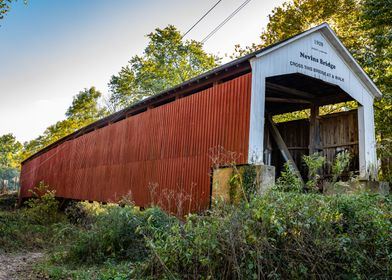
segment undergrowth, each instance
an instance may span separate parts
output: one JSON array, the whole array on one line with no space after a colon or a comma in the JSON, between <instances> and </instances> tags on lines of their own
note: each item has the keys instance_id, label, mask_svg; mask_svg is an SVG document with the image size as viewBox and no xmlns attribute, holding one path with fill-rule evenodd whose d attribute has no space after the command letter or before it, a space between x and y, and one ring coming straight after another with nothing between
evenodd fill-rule
<instances>
[{"instance_id":1,"label":"undergrowth","mask_svg":"<svg viewBox=\"0 0 392 280\"><path fill-rule=\"evenodd\" d=\"M96 205L92 214L94 220L90 226L78 225L80 231L74 241L52 253L50 261L40 267L42 273L56 279L71 277L75 279L140 279L340 279L389 279L392 275L391 261L392 255L392 202L390 197L364 193L328 196L312 193L283 192L274 190L262 197L253 196L246 202L235 205L223 204L203 214L192 214L182 220L169 216L157 208L153 208L141 211L132 206ZM92 205L84 202L85 206Z\"/></svg>"},{"instance_id":2,"label":"undergrowth","mask_svg":"<svg viewBox=\"0 0 392 280\"><path fill-rule=\"evenodd\" d=\"M262 279L266 278L279 279L389 279L392 275L391 265L392 247L391 200L377 195L362 194L354 195L325 196L317 194L307 194L280 192L274 191L262 198L256 196L246 204L221 210L215 210L204 216L190 215L184 224L178 223L167 232L155 235L149 242L150 246L154 253L136 271L144 277L154 279Z\"/></svg>"},{"instance_id":3,"label":"undergrowth","mask_svg":"<svg viewBox=\"0 0 392 280\"><path fill-rule=\"evenodd\" d=\"M26 207L16 209L17 199L17 193L4 194L1 198L0 203L2 204L0 214L0 252L11 253L21 251L43 250L59 243L55 240L55 236L59 233L64 232L63 228L67 226L65 216L58 213L58 203L54 196L54 193L48 190L46 184L40 183L33 193L33 197L26 203ZM63 240L61 238L60 244Z\"/></svg>"},{"instance_id":4,"label":"undergrowth","mask_svg":"<svg viewBox=\"0 0 392 280\"><path fill-rule=\"evenodd\" d=\"M19 250L30 246L44 248L49 252L46 260L35 267L37 277L55 279L262 279L389 279L392 275L392 200L390 196L383 196L364 192L350 195L326 195L274 189L262 196L253 195L236 205L222 203L202 214L193 214L181 219L168 215L156 207L141 211L132 205L123 205L80 202L71 204L65 212L45 225L30 216L31 208L0 212L0 248ZM33 205L42 210L48 207Z\"/></svg>"}]
</instances>

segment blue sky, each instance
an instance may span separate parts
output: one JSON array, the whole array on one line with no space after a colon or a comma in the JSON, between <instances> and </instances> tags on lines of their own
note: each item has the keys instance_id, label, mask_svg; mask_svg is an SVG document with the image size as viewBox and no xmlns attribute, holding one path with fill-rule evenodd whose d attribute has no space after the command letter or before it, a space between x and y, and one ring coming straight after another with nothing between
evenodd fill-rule
<instances>
[{"instance_id":1,"label":"blue sky","mask_svg":"<svg viewBox=\"0 0 392 280\"><path fill-rule=\"evenodd\" d=\"M164 27L171 23L184 32L214 4L217 0L118 0L114 1L104 0L69 0L65 1L41 0L28 0L27 6L20 0L12 6L11 12L0 23L0 134L13 133L21 141L31 140L41 134L46 127L64 118L64 113L72 101L72 97L85 88L96 86L101 92L108 94L107 84L111 76L119 71L134 54L141 54L147 42L145 35L158 27ZM205 49L209 52L222 56L233 52L235 44L248 45L254 42L259 42L259 35L267 23L269 14L274 7L281 4L284 0L253 0L209 40L205 44ZM186 38L198 40L202 39L244 1L242 0L223 0Z\"/></svg>"}]
</instances>

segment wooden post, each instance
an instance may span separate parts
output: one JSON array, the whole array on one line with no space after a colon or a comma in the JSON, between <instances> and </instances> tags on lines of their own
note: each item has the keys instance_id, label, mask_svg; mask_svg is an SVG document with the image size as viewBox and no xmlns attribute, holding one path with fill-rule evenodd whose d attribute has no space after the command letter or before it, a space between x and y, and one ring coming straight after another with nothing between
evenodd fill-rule
<instances>
[{"instance_id":1,"label":"wooden post","mask_svg":"<svg viewBox=\"0 0 392 280\"><path fill-rule=\"evenodd\" d=\"M303 179L300 173L298 168L295 163L278 129L274 123L271 116L268 116L268 120L271 133L285 161L290 163L289 164L291 165L301 182L304 183Z\"/></svg>"},{"instance_id":2,"label":"wooden post","mask_svg":"<svg viewBox=\"0 0 392 280\"><path fill-rule=\"evenodd\" d=\"M309 132L309 155L320 151L321 150L320 143L320 137L319 116L319 107L316 105L312 105L311 110Z\"/></svg>"}]
</instances>

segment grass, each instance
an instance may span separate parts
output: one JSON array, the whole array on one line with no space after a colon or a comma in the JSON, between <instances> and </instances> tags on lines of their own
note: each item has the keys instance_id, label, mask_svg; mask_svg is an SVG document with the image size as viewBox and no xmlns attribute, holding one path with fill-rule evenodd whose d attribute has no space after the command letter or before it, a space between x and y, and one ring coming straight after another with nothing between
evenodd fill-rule
<instances>
[{"instance_id":1,"label":"grass","mask_svg":"<svg viewBox=\"0 0 392 280\"><path fill-rule=\"evenodd\" d=\"M60 264L56 264L51 261L47 261L39 264L35 268L37 276L44 278L47 277L54 280L66 279L81 280L88 280L92 279L103 280L121 280L130 279L130 272L133 268L134 264L127 262L114 262L108 261L104 263L97 265L73 265L65 263Z\"/></svg>"},{"instance_id":2,"label":"grass","mask_svg":"<svg viewBox=\"0 0 392 280\"><path fill-rule=\"evenodd\" d=\"M50 230L45 226L37 225L32 223L24 209L15 209L15 205L17 197L15 193L9 194L2 194L0 198L0 252L15 252L23 250L31 250L42 249L45 245Z\"/></svg>"},{"instance_id":3,"label":"grass","mask_svg":"<svg viewBox=\"0 0 392 280\"><path fill-rule=\"evenodd\" d=\"M17 193L10 193L0 195L0 253L16 253L26 251L40 251L47 250L65 242L64 235L60 236L71 226L67 221L65 215L59 214L57 219L54 223L46 224L39 223L34 217L32 209L29 209L25 207L19 208L15 207L17 200Z\"/></svg>"}]
</instances>

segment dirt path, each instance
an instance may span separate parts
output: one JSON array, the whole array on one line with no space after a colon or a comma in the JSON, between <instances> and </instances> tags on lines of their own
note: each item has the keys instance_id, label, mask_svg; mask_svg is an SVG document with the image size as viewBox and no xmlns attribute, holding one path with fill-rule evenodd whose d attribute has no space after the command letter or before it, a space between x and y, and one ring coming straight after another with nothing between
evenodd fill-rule
<instances>
[{"instance_id":1,"label":"dirt path","mask_svg":"<svg viewBox=\"0 0 392 280\"><path fill-rule=\"evenodd\" d=\"M0 254L0 280L11 280L28 279L32 279L30 275L32 271L32 266L37 262L44 257L44 254L39 252L34 253L30 252L29 253L9 254Z\"/></svg>"}]
</instances>

